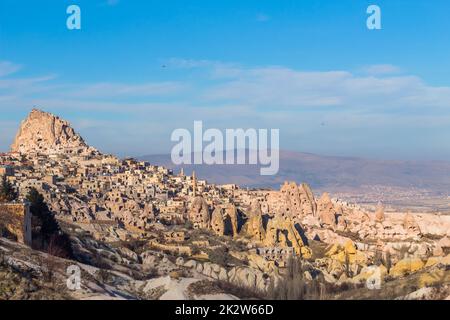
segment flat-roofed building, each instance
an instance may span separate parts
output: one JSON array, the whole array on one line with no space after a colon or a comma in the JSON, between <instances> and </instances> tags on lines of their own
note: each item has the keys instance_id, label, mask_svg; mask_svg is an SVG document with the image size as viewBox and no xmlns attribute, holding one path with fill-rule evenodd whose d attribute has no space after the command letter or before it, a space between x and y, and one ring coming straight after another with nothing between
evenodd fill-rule
<instances>
[{"instance_id":1,"label":"flat-roofed building","mask_svg":"<svg viewBox=\"0 0 450 320\"><path fill-rule=\"evenodd\" d=\"M17 242L25 244L31 247L32 239L32 215L30 211L30 207L28 203L0 203L0 232L3 232L2 236L10 236L14 237Z\"/></svg>"}]
</instances>

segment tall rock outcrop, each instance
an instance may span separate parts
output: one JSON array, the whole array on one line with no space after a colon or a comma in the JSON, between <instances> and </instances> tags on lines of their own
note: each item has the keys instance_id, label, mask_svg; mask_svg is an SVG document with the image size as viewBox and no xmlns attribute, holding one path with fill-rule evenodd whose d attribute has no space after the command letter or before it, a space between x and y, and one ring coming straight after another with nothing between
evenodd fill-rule
<instances>
[{"instance_id":1,"label":"tall rock outcrop","mask_svg":"<svg viewBox=\"0 0 450 320\"><path fill-rule=\"evenodd\" d=\"M294 182L285 182L281 187L280 191L269 195L267 200L269 208L272 212L283 217L298 220L309 215L315 215L317 210L316 202L313 194L310 188L307 184L302 184L298 185Z\"/></svg>"},{"instance_id":2,"label":"tall rock outcrop","mask_svg":"<svg viewBox=\"0 0 450 320\"><path fill-rule=\"evenodd\" d=\"M256 241L263 241L265 237L265 232L263 224L263 220L261 206L258 200L254 200L250 206L247 212L247 221L244 226L245 230L245 235L250 238Z\"/></svg>"},{"instance_id":3,"label":"tall rock outcrop","mask_svg":"<svg viewBox=\"0 0 450 320\"><path fill-rule=\"evenodd\" d=\"M403 221L403 226L408 232L413 233L420 234L421 232L420 228L416 220L409 210L405 215Z\"/></svg>"},{"instance_id":4,"label":"tall rock outcrop","mask_svg":"<svg viewBox=\"0 0 450 320\"><path fill-rule=\"evenodd\" d=\"M273 248L273 247L277 247L286 248L291 247L297 255L307 258L311 257L312 253L310 249L303 240L301 235L291 220L281 217L276 217L268 221L265 238L263 242L265 246Z\"/></svg>"},{"instance_id":5,"label":"tall rock outcrop","mask_svg":"<svg viewBox=\"0 0 450 320\"><path fill-rule=\"evenodd\" d=\"M322 224L325 225L333 227L337 226L336 225L336 212L333 204L328 193L324 193L320 199L318 201L318 212L319 218Z\"/></svg>"},{"instance_id":6,"label":"tall rock outcrop","mask_svg":"<svg viewBox=\"0 0 450 320\"><path fill-rule=\"evenodd\" d=\"M203 197L197 196L193 201L191 207L189 211L189 219L192 223L195 229L210 229L210 221L211 221L210 217L209 208L207 203Z\"/></svg>"},{"instance_id":7,"label":"tall rock outcrop","mask_svg":"<svg viewBox=\"0 0 450 320\"><path fill-rule=\"evenodd\" d=\"M380 223L384 221L385 220L384 205L383 207L382 203L378 203L375 214L375 221Z\"/></svg>"},{"instance_id":8,"label":"tall rock outcrop","mask_svg":"<svg viewBox=\"0 0 450 320\"><path fill-rule=\"evenodd\" d=\"M223 236L224 235L225 227L222 210L223 209L219 206L214 209L214 210L211 217L211 228L214 233L219 236Z\"/></svg>"},{"instance_id":9,"label":"tall rock outcrop","mask_svg":"<svg viewBox=\"0 0 450 320\"><path fill-rule=\"evenodd\" d=\"M232 235L233 237L237 237L238 235L238 214L237 209L235 205L230 203L224 206L225 214L225 218L230 222Z\"/></svg>"},{"instance_id":10,"label":"tall rock outcrop","mask_svg":"<svg viewBox=\"0 0 450 320\"><path fill-rule=\"evenodd\" d=\"M37 109L33 109L25 120L21 124L11 148L11 152L28 153L39 153L48 154L52 153L81 154L91 154L97 151L93 148L88 146L80 135L78 135L68 122L52 114Z\"/></svg>"}]
</instances>

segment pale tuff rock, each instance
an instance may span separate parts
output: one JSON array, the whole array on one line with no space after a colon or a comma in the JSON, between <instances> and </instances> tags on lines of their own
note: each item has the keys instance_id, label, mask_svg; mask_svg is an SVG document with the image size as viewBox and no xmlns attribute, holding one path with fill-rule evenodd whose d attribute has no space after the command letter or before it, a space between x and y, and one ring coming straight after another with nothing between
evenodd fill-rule
<instances>
[{"instance_id":1,"label":"pale tuff rock","mask_svg":"<svg viewBox=\"0 0 450 320\"><path fill-rule=\"evenodd\" d=\"M110 217L122 222L127 226L137 228L143 230L152 222L155 220L154 213L154 208L152 204L143 204L135 200L129 199L122 195L118 196L118 194L112 193L108 193L104 203L105 208L108 209L107 213ZM97 220L105 220L106 216L100 212L95 214ZM115 213L112 215L108 213Z\"/></svg>"},{"instance_id":2,"label":"pale tuff rock","mask_svg":"<svg viewBox=\"0 0 450 320\"><path fill-rule=\"evenodd\" d=\"M270 273L276 270L276 266L278 266L283 265L281 259L277 261L273 260L269 260L265 258L267 257L255 253L251 253L247 255L248 265L253 268L260 270L267 273Z\"/></svg>"},{"instance_id":3,"label":"pale tuff rock","mask_svg":"<svg viewBox=\"0 0 450 320\"><path fill-rule=\"evenodd\" d=\"M366 266L362 268L358 275L352 278L351 282L355 284L366 283L368 279L375 277L375 279L379 279L382 281L388 275L388 271L386 267L384 265L380 265L378 266Z\"/></svg>"},{"instance_id":4,"label":"pale tuff rock","mask_svg":"<svg viewBox=\"0 0 450 320\"><path fill-rule=\"evenodd\" d=\"M332 202L328 193L324 193L318 202L318 212L319 218L322 224L333 227L337 226L336 225L336 216L334 206Z\"/></svg>"},{"instance_id":5,"label":"pale tuff rock","mask_svg":"<svg viewBox=\"0 0 450 320\"><path fill-rule=\"evenodd\" d=\"M201 279L187 278L173 278L170 276L163 277L157 278L145 281L144 284L139 287L139 290L147 294L161 288L164 293L157 300L186 300L190 299L201 300L207 300L211 299L216 300L238 300L235 296L223 293L217 294L195 295L193 298L189 290L190 286L197 282Z\"/></svg>"},{"instance_id":6,"label":"pale tuff rock","mask_svg":"<svg viewBox=\"0 0 450 320\"><path fill-rule=\"evenodd\" d=\"M96 218L89 206L80 199L76 198L69 199L62 199L58 200L48 201L50 209L55 212L56 212L61 216L67 216L71 221L78 222L90 222Z\"/></svg>"},{"instance_id":7,"label":"pale tuff rock","mask_svg":"<svg viewBox=\"0 0 450 320\"><path fill-rule=\"evenodd\" d=\"M440 256L444 255L444 251L442 247L436 244L436 245L433 249L432 254L433 252L433 256Z\"/></svg>"},{"instance_id":8,"label":"pale tuff rock","mask_svg":"<svg viewBox=\"0 0 450 320\"><path fill-rule=\"evenodd\" d=\"M315 215L317 211L317 206L311 187L307 184L302 182L301 187L303 191L301 194L303 196L301 196L303 207L303 213L306 214L310 214Z\"/></svg>"},{"instance_id":9,"label":"pale tuff rock","mask_svg":"<svg viewBox=\"0 0 450 320\"><path fill-rule=\"evenodd\" d=\"M442 256L444 255L444 251L448 252L450 248L450 238L446 236L446 237L441 238L440 240L435 243L435 247L433 249L433 255L436 256Z\"/></svg>"},{"instance_id":10,"label":"pale tuff rock","mask_svg":"<svg viewBox=\"0 0 450 320\"><path fill-rule=\"evenodd\" d=\"M344 211L342 205L338 204L334 204L335 209L336 211L336 215L335 215L337 223L336 229L339 231L346 231L348 226L347 221L344 217Z\"/></svg>"},{"instance_id":11,"label":"pale tuff rock","mask_svg":"<svg viewBox=\"0 0 450 320\"><path fill-rule=\"evenodd\" d=\"M210 229L210 218L209 209L208 205L203 197L197 195L193 201L189 213L189 219L193 224L194 228L199 229Z\"/></svg>"},{"instance_id":12,"label":"pale tuff rock","mask_svg":"<svg viewBox=\"0 0 450 320\"><path fill-rule=\"evenodd\" d=\"M247 221L244 227L245 229L245 235L252 239L256 241L263 241L265 237L265 231L263 225L263 220L261 206L258 200L254 200L251 205L247 213Z\"/></svg>"},{"instance_id":13,"label":"pale tuff rock","mask_svg":"<svg viewBox=\"0 0 450 320\"><path fill-rule=\"evenodd\" d=\"M443 288L424 287L422 288L417 290L402 297L398 297L397 300L435 300L438 295Z\"/></svg>"},{"instance_id":14,"label":"pale tuff rock","mask_svg":"<svg viewBox=\"0 0 450 320\"><path fill-rule=\"evenodd\" d=\"M270 278L268 279L262 271L256 269L244 267L233 267L228 273L228 277L230 282L250 288L254 288L262 291L267 289L270 282Z\"/></svg>"},{"instance_id":15,"label":"pale tuff rock","mask_svg":"<svg viewBox=\"0 0 450 320\"><path fill-rule=\"evenodd\" d=\"M409 212L408 211L405 215L403 222L403 225L406 230L411 233L416 233L420 234L421 233L420 228L413 215Z\"/></svg>"},{"instance_id":16,"label":"pale tuff rock","mask_svg":"<svg viewBox=\"0 0 450 320\"><path fill-rule=\"evenodd\" d=\"M378 203L375 214L375 221L381 223L385 220L384 207L381 203Z\"/></svg>"},{"instance_id":17,"label":"pale tuff rock","mask_svg":"<svg viewBox=\"0 0 450 320\"><path fill-rule=\"evenodd\" d=\"M229 220L231 224L233 238L238 236L238 214L236 206L233 204L228 204L224 206L225 214L225 218Z\"/></svg>"},{"instance_id":18,"label":"pale tuff rock","mask_svg":"<svg viewBox=\"0 0 450 320\"><path fill-rule=\"evenodd\" d=\"M229 281L238 285L257 289L262 291L267 289L270 281L265 275L263 271L261 271L257 268L245 267L233 267L228 271L223 267L219 265L208 262L202 263L192 260L188 261L182 265L206 277L222 281Z\"/></svg>"},{"instance_id":19,"label":"pale tuff rock","mask_svg":"<svg viewBox=\"0 0 450 320\"><path fill-rule=\"evenodd\" d=\"M283 209L285 215L296 219L306 215L314 215L316 211L316 205L313 194L310 188L307 184L302 184L298 186L295 182L285 182L281 188L280 192L284 199L285 200Z\"/></svg>"},{"instance_id":20,"label":"pale tuff rock","mask_svg":"<svg viewBox=\"0 0 450 320\"><path fill-rule=\"evenodd\" d=\"M307 258L311 257L311 250L307 247L302 238L302 237L297 229L291 221L282 217L276 217L268 221L266 232L266 237L264 241L264 245L271 247L292 247L297 255Z\"/></svg>"},{"instance_id":21,"label":"pale tuff rock","mask_svg":"<svg viewBox=\"0 0 450 320\"><path fill-rule=\"evenodd\" d=\"M40 153L47 154L56 153L79 154L91 154L97 152L94 148L89 147L84 141L81 136L77 134L67 121L63 120L52 114L35 109L33 109L26 119L22 122L11 148L11 152L28 153Z\"/></svg>"},{"instance_id":22,"label":"pale tuff rock","mask_svg":"<svg viewBox=\"0 0 450 320\"><path fill-rule=\"evenodd\" d=\"M361 265L365 265L367 262L367 256L361 251L357 250L356 245L351 240L347 240L347 242L343 245L334 244L328 251L325 255L337 261L342 264L348 263L352 264Z\"/></svg>"},{"instance_id":23,"label":"pale tuff rock","mask_svg":"<svg viewBox=\"0 0 450 320\"><path fill-rule=\"evenodd\" d=\"M450 237L450 216L446 215L428 215L430 214L423 215L417 214L419 215L415 215L415 219L419 226L421 233L433 236L438 238L448 236L446 237Z\"/></svg>"},{"instance_id":24,"label":"pale tuff rock","mask_svg":"<svg viewBox=\"0 0 450 320\"><path fill-rule=\"evenodd\" d=\"M228 204L224 205L217 205L213 211L210 222L210 227L215 234L220 236L225 235L231 235L234 237L238 237L238 217L237 208L232 204Z\"/></svg>"},{"instance_id":25,"label":"pale tuff rock","mask_svg":"<svg viewBox=\"0 0 450 320\"><path fill-rule=\"evenodd\" d=\"M225 227L224 221L223 218L222 208L219 206L214 209L214 210L211 217L211 228L213 232L217 235L221 236L224 235Z\"/></svg>"},{"instance_id":26,"label":"pale tuff rock","mask_svg":"<svg viewBox=\"0 0 450 320\"><path fill-rule=\"evenodd\" d=\"M344 245L350 238L339 235L333 231L328 229L316 229L306 234L308 235L308 239L313 239L328 244L335 244Z\"/></svg>"},{"instance_id":27,"label":"pale tuff rock","mask_svg":"<svg viewBox=\"0 0 450 320\"><path fill-rule=\"evenodd\" d=\"M282 186L279 192L269 192L266 201L270 214L280 215L287 218L291 218L298 221L305 216L310 215L315 215L316 211L316 205L314 197L310 188L307 184L298 185L294 182L285 182Z\"/></svg>"},{"instance_id":28,"label":"pale tuff rock","mask_svg":"<svg viewBox=\"0 0 450 320\"><path fill-rule=\"evenodd\" d=\"M432 250L432 245L426 242L397 241L399 242L387 242L382 250L385 252L389 252L393 260L397 260L405 258L417 258L426 259L430 254Z\"/></svg>"},{"instance_id":29,"label":"pale tuff rock","mask_svg":"<svg viewBox=\"0 0 450 320\"><path fill-rule=\"evenodd\" d=\"M450 239L447 235L446 237L444 237L437 242L437 246L439 246L444 249L450 249Z\"/></svg>"},{"instance_id":30,"label":"pale tuff rock","mask_svg":"<svg viewBox=\"0 0 450 320\"><path fill-rule=\"evenodd\" d=\"M319 219L317 217L310 215L311 216L306 216L301 220L301 224L307 226L308 226L309 229L313 229L315 230L320 228L321 227Z\"/></svg>"},{"instance_id":31,"label":"pale tuff rock","mask_svg":"<svg viewBox=\"0 0 450 320\"><path fill-rule=\"evenodd\" d=\"M249 215L252 216L262 216L263 212L262 211L260 202L256 199L254 200L253 200L250 206L249 211Z\"/></svg>"},{"instance_id":32,"label":"pale tuff rock","mask_svg":"<svg viewBox=\"0 0 450 320\"><path fill-rule=\"evenodd\" d=\"M376 243L376 251L381 252L385 251L385 246L386 244L380 239L378 239Z\"/></svg>"}]
</instances>

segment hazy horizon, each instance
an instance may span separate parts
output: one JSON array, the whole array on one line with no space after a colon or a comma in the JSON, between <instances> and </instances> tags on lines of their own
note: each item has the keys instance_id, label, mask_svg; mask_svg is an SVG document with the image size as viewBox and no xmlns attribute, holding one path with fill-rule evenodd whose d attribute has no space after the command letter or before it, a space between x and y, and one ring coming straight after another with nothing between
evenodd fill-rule
<instances>
[{"instance_id":1,"label":"hazy horizon","mask_svg":"<svg viewBox=\"0 0 450 320\"><path fill-rule=\"evenodd\" d=\"M429 161L450 162L450 160L446 158L441 158L443 159L426 157L418 158L410 158L406 157L402 158L396 157L387 157L383 155L376 156L376 155L371 156L355 153L346 153L312 152L305 150L296 150L279 148L280 153L308 154L326 157L348 158L352 158L372 160L383 161L381 160L392 161L410 161L425 162ZM103 148L101 140L99 145L90 143L90 139L79 130L72 123L69 119L62 117L58 114L54 114L65 120L68 120L77 133L78 133L83 137L87 144L106 154L112 154L117 156L120 158L128 158L126 157L141 158L147 156L170 156L171 151L171 147L165 150L155 151L144 151L140 153L128 153L118 150L118 151L107 148ZM6 136L0 137L5 141L11 141L4 146L0 145L0 153L10 151L10 147L19 128L21 121L18 121L16 129L10 137ZM24 120L28 114L25 114L22 120ZM222 150L217 150L225 153L226 149ZM37 108L39 109L47 112L45 109ZM205 146L207 143L204 143Z\"/></svg>"}]
</instances>

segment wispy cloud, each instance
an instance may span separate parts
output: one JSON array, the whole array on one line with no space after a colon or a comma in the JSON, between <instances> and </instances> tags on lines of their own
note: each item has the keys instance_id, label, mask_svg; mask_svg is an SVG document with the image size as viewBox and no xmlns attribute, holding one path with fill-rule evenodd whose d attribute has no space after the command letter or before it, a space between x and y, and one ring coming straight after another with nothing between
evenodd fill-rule
<instances>
[{"instance_id":1,"label":"wispy cloud","mask_svg":"<svg viewBox=\"0 0 450 320\"><path fill-rule=\"evenodd\" d=\"M442 108L450 104L450 87L436 87L428 85L419 77L412 75L386 75L387 71L392 72L399 69L395 66L374 68L379 72L384 71L383 75L358 75L349 71L333 71L307 72L279 66L255 67L251 68L234 65L218 64L207 64L203 61L202 65L209 69L210 76L216 79L222 77L222 81L215 81L214 84L202 91L202 97L211 102L228 101L252 106L257 109L266 108L274 109L322 107L338 107L343 111L347 109L356 109L366 112L378 113L382 110L387 113L402 108L406 111L413 107L425 109L430 113L434 110L429 108Z\"/></svg>"},{"instance_id":2,"label":"wispy cloud","mask_svg":"<svg viewBox=\"0 0 450 320\"><path fill-rule=\"evenodd\" d=\"M412 75L386 75L388 71L392 72L400 68L391 65L373 66L372 69L384 75L378 76L372 74L360 75L345 70L325 71L305 71L279 66L246 67L237 64L203 60L170 59L169 66L186 69L185 75L189 74L191 69L201 70L202 74L191 77L187 76L176 81L129 83L106 82L79 84L62 83L59 78L58 84L50 82L57 77L53 75L24 78L10 78L0 77L0 90L8 90L8 94L0 94L3 98L19 95L25 96L34 93L45 93L45 100L67 98L86 101L93 99L97 104L103 99L105 103L115 98L146 98L149 103L154 98L164 97L166 103L182 103L185 107L207 105L212 108L225 105L245 105L261 112L289 109L295 110L316 107L330 107L339 108L343 113L347 109L358 109L367 113L388 113L392 110L418 108L426 109L429 113L450 105L450 87L438 87L429 85L419 77ZM14 70L13 64L3 64L3 72Z\"/></svg>"},{"instance_id":3,"label":"wispy cloud","mask_svg":"<svg viewBox=\"0 0 450 320\"><path fill-rule=\"evenodd\" d=\"M450 87L431 86L418 76L393 73L399 69L393 66L372 68L372 72L361 73L342 70L318 71L306 71L280 66L244 66L239 64L205 60L170 59L167 63L168 68L176 69L177 78L173 81L126 83L104 82L75 84L50 76L38 76L27 78L8 77L16 68L4 64L4 76L0 76L0 110L22 110L24 114L34 105L59 114L81 114L75 119L88 140L98 147L106 146L107 151L113 152L115 148L139 154L156 150L161 151L170 145L170 132L175 128L190 127L194 120L203 120L207 126L218 128L242 127L269 128L283 128L283 141L291 148L320 152L317 148L321 146L326 150L359 148L364 151L370 144L382 150L384 140L394 150L409 147L406 138L417 134L417 127L425 131L436 146L450 136L450 131L444 124L450 120ZM13 132L5 131L1 133L11 135L3 141L13 139ZM410 150L417 150L418 146L409 145ZM90 118L85 114L97 114ZM299 136L309 139L298 140Z\"/></svg>"},{"instance_id":4,"label":"wispy cloud","mask_svg":"<svg viewBox=\"0 0 450 320\"><path fill-rule=\"evenodd\" d=\"M8 61L0 61L0 77L2 77L15 73L22 68L21 67L21 66L10 62Z\"/></svg>"},{"instance_id":5,"label":"wispy cloud","mask_svg":"<svg viewBox=\"0 0 450 320\"><path fill-rule=\"evenodd\" d=\"M368 66L363 68L363 71L368 74L377 76L382 75L388 75L397 74L401 72L401 68L398 67L390 64L376 64L378 65L374 65Z\"/></svg>"},{"instance_id":6,"label":"wispy cloud","mask_svg":"<svg viewBox=\"0 0 450 320\"><path fill-rule=\"evenodd\" d=\"M51 80L56 79L57 75L48 75L44 76L24 78L14 78L0 79L0 89L17 90L23 90L23 92L27 91L28 89L35 88L34 86L40 83L46 83Z\"/></svg>"},{"instance_id":7,"label":"wispy cloud","mask_svg":"<svg viewBox=\"0 0 450 320\"><path fill-rule=\"evenodd\" d=\"M102 83L97 83L78 86L68 86L62 94L73 97L90 98L105 98L128 97L145 97L169 95L177 93L183 90L185 86L181 83L173 82L163 82L134 84L118 83L111 83L106 82Z\"/></svg>"}]
</instances>

